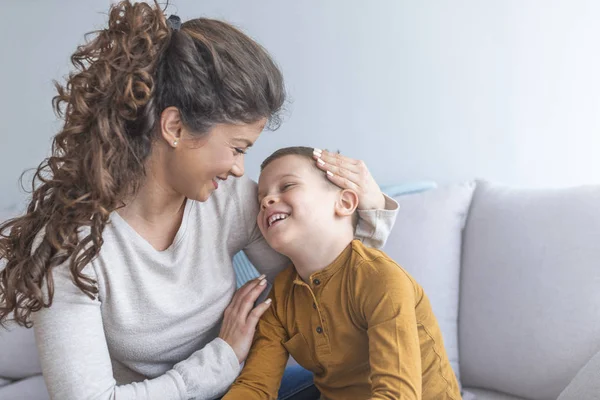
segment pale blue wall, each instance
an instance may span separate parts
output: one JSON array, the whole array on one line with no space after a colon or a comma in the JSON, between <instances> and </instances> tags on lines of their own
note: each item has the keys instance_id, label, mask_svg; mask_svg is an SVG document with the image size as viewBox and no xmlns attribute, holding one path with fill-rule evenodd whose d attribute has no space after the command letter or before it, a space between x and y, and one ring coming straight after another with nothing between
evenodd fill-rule
<instances>
[{"instance_id":1,"label":"pale blue wall","mask_svg":"<svg viewBox=\"0 0 600 400\"><path fill-rule=\"evenodd\" d=\"M285 1L210 0L176 0L172 9L185 19L201 15L223 18L239 26L267 47L282 67L292 100L284 126L276 133L266 133L247 157L247 172L256 178L259 162L279 146L302 144L336 149L365 160L381 184L418 179L433 179L443 184L478 177L519 185L567 185L600 181L600 22L600 2L589 0L486 1L474 0L405 1L321 0ZM51 136L58 128L51 110L52 80L66 73L69 56L86 31L102 26L109 1L11 1L2 3L0 82L0 210L23 199L15 181L24 169L35 166L48 151Z\"/></svg>"}]
</instances>

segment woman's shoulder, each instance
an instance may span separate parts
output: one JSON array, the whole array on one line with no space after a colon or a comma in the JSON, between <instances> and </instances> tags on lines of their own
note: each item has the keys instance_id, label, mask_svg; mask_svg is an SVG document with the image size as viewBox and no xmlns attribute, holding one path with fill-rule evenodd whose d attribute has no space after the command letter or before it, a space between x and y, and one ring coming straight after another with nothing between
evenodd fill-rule
<instances>
[{"instance_id":1,"label":"woman's shoulder","mask_svg":"<svg viewBox=\"0 0 600 400\"><path fill-rule=\"evenodd\" d=\"M237 224L241 222L246 223L254 224L258 211L257 188L257 183L244 176L239 178L230 178L221 183L219 187L206 202L202 202L194 201L194 206L206 214L207 212L222 223L232 222Z\"/></svg>"},{"instance_id":2,"label":"woman's shoulder","mask_svg":"<svg viewBox=\"0 0 600 400\"><path fill-rule=\"evenodd\" d=\"M230 178L220 184L218 188L207 201L201 202L192 200L187 218L188 234L190 230L199 234L203 232L228 243L231 247L242 249L249 241L256 227L256 218L258 213L257 186L251 179L244 177L234 179Z\"/></svg>"},{"instance_id":3,"label":"woman's shoulder","mask_svg":"<svg viewBox=\"0 0 600 400\"><path fill-rule=\"evenodd\" d=\"M244 175L244 176L237 178L229 178L225 183L225 187L229 190L229 194L246 203L257 203L257 196L258 192L257 183L251 179ZM217 194L218 190L214 193Z\"/></svg>"},{"instance_id":4,"label":"woman's shoulder","mask_svg":"<svg viewBox=\"0 0 600 400\"><path fill-rule=\"evenodd\" d=\"M257 183L245 176L238 178L229 177L226 181L220 182L219 187L212 194L207 201L204 202L194 201L197 207L205 207L229 205L233 203L239 206L257 206Z\"/></svg>"}]
</instances>

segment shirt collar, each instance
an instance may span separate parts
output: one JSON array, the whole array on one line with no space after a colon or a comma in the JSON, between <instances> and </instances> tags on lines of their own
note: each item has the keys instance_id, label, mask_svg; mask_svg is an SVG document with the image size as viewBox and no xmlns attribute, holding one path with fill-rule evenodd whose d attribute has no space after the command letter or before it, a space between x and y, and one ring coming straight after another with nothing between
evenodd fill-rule
<instances>
[{"instance_id":1,"label":"shirt collar","mask_svg":"<svg viewBox=\"0 0 600 400\"><path fill-rule=\"evenodd\" d=\"M297 271L295 273L294 284L307 285L313 288L325 285L330 278L347 263L351 256L353 247L355 240L353 240L336 258L336 259L325 268L310 275L308 283L303 281Z\"/></svg>"}]
</instances>

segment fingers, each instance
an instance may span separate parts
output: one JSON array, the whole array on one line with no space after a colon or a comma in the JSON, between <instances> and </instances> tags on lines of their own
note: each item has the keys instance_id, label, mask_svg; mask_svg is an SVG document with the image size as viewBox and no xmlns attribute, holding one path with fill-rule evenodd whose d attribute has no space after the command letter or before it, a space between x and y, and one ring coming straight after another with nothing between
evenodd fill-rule
<instances>
[{"instance_id":1,"label":"fingers","mask_svg":"<svg viewBox=\"0 0 600 400\"><path fill-rule=\"evenodd\" d=\"M350 169L353 169L353 166L357 165L360 161L343 155L339 153L335 153L324 150L314 149L313 154L316 158L322 158L325 162L330 164L339 166L343 166Z\"/></svg>"},{"instance_id":2,"label":"fingers","mask_svg":"<svg viewBox=\"0 0 600 400\"><path fill-rule=\"evenodd\" d=\"M318 168L326 172L328 179L338 186L344 189L351 189L357 191L361 190L360 184L362 177L358 172L361 172L362 165L362 161L354 160L340 155L326 152L315 149L313 156L316 159ZM328 159L330 162L323 161Z\"/></svg>"},{"instance_id":3,"label":"fingers","mask_svg":"<svg viewBox=\"0 0 600 400\"><path fill-rule=\"evenodd\" d=\"M266 301L260 304L253 309L248 316L247 322L248 326L254 329L259 321L261 317L268 309L271 305L272 300L269 297Z\"/></svg>"},{"instance_id":4,"label":"fingers","mask_svg":"<svg viewBox=\"0 0 600 400\"><path fill-rule=\"evenodd\" d=\"M266 285L265 275L262 275L257 278L249 281L240 288L236 292L231 302L229 307L237 311L240 307L246 296L250 292L258 286L263 282L263 286L259 286L263 288L265 283Z\"/></svg>"},{"instance_id":5,"label":"fingers","mask_svg":"<svg viewBox=\"0 0 600 400\"><path fill-rule=\"evenodd\" d=\"M357 193L360 192L360 187L355 183L347 178L346 178L342 176L336 175L328 171L326 175L329 180L339 187L343 189L350 189L356 191Z\"/></svg>"},{"instance_id":6,"label":"fingers","mask_svg":"<svg viewBox=\"0 0 600 400\"><path fill-rule=\"evenodd\" d=\"M357 173L360 172L360 164L362 161L347 157L342 155L338 153L334 153L323 150L318 149L314 149L313 153L313 157L319 164L318 160L321 159L323 163L327 164L332 167L335 167Z\"/></svg>"},{"instance_id":7,"label":"fingers","mask_svg":"<svg viewBox=\"0 0 600 400\"><path fill-rule=\"evenodd\" d=\"M344 168L326 163L321 161L321 159L317 159L317 167L325 172L330 172L331 174L339 176L348 180L352 182L356 182L359 180L360 176L356 173Z\"/></svg>"},{"instance_id":8,"label":"fingers","mask_svg":"<svg viewBox=\"0 0 600 400\"><path fill-rule=\"evenodd\" d=\"M240 304L239 313L243 319L247 319L248 315L254 306L255 303L258 298L265 289L267 287L266 283L268 282L264 279L245 295Z\"/></svg>"},{"instance_id":9,"label":"fingers","mask_svg":"<svg viewBox=\"0 0 600 400\"><path fill-rule=\"evenodd\" d=\"M358 184L360 180L369 175L368 169L362 160L358 160L345 157L339 154L322 151L316 148L313 152L313 157L316 161L316 165L322 170L329 171L335 175L338 175Z\"/></svg>"}]
</instances>

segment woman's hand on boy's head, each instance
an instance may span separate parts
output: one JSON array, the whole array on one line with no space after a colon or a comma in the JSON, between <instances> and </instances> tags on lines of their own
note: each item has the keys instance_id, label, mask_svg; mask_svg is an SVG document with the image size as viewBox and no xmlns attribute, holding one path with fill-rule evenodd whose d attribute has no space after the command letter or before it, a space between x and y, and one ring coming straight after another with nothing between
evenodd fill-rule
<instances>
[{"instance_id":1,"label":"woman's hand on boy's head","mask_svg":"<svg viewBox=\"0 0 600 400\"><path fill-rule=\"evenodd\" d=\"M350 158L337 153L328 152L323 150L315 149L313 156L319 168L327 173L327 177L335 184L341 188L354 190L358 194L359 202L358 209L362 210L377 209L384 209L385 205L385 198L381 190L370 173L366 165L363 161Z\"/></svg>"}]
</instances>

